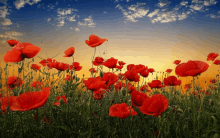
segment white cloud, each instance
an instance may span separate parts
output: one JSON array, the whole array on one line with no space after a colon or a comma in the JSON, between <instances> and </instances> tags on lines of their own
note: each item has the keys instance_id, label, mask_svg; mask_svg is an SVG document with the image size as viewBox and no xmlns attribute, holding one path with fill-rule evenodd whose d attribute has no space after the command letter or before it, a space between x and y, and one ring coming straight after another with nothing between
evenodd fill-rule
<instances>
[{"instance_id":1,"label":"white cloud","mask_svg":"<svg viewBox=\"0 0 220 138\"><path fill-rule=\"evenodd\" d=\"M72 13L71 9L69 8L65 10L66 9L61 10L60 7L57 12L59 15L57 16L61 15L64 16Z\"/></svg>"},{"instance_id":2,"label":"white cloud","mask_svg":"<svg viewBox=\"0 0 220 138\"><path fill-rule=\"evenodd\" d=\"M1 20L1 24L4 26L12 25L12 23L10 19L5 18L2 22Z\"/></svg>"},{"instance_id":3,"label":"white cloud","mask_svg":"<svg viewBox=\"0 0 220 138\"><path fill-rule=\"evenodd\" d=\"M1 6L0 9L0 16L1 18L5 18L7 14L8 15L9 15L8 10L6 7L7 6Z\"/></svg>"},{"instance_id":4,"label":"white cloud","mask_svg":"<svg viewBox=\"0 0 220 138\"><path fill-rule=\"evenodd\" d=\"M86 26L86 23L80 22L79 20L78 25L81 26Z\"/></svg>"},{"instance_id":5,"label":"white cloud","mask_svg":"<svg viewBox=\"0 0 220 138\"><path fill-rule=\"evenodd\" d=\"M201 11L204 6L202 5L197 4L193 5L190 5L190 9L191 8L194 10Z\"/></svg>"},{"instance_id":6,"label":"white cloud","mask_svg":"<svg viewBox=\"0 0 220 138\"><path fill-rule=\"evenodd\" d=\"M183 1L179 4L182 6L184 6L188 4L188 1Z\"/></svg>"},{"instance_id":7,"label":"white cloud","mask_svg":"<svg viewBox=\"0 0 220 138\"><path fill-rule=\"evenodd\" d=\"M18 8L18 10L23 7L24 7L25 3L26 4L32 5L37 3L41 1L42 0L32 0L32 2L29 1L31 0L16 0L14 3L14 4L17 10Z\"/></svg>"},{"instance_id":8,"label":"white cloud","mask_svg":"<svg viewBox=\"0 0 220 138\"><path fill-rule=\"evenodd\" d=\"M220 14L220 11L218 11L218 14Z\"/></svg>"},{"instance_id":9,"label":"white cloud","mask_svg":"<svg viewBox=\"0 0 220 138\"><path fill-rule=\"evenodd\" d=\"M57 26L63 26L65 22L64 20L61 20L59 21Z\"/></svg>"},{"instance_id":10,"label":"white cloud","mask_svg":"<svg viewBox=\"0 0 220 138\"><path fill-rule=\"evenodd\" d=\"M178 19L181 20L186 19L187 18L187 14L183 12L181 15L178 15Z\"/></svg>"},{"instance_id":11,"label":"white cloud","mask_svg":"<svg viewBox=\"0 0 220 138\"><path fill-rule=\"evenodd\" d=\"M120 1L118 0L115 0L114 3L118 2L117 3ZM131 0L126 0L126 2L129 2ZM122 1L124 0L119 0L121 1Z\"/></svg>"},{"instance_id":12,"label":"white cloud","mask_svg":"<svg viewBox=\"0 0 220 138\"><path fill-rule=\"evenodd\" d=\"M76 15L72 16L67 19L70 21L76 21L75 18Z\"/></svg>"},{"instance_id":13,"label":"white cloud","mask_svg":"<svg viewBox=\"0 0 220 138\"><path fill-rule=\"evenodd\" d=\"M80 29L79 28L75 28L76 31L80 31Z\"/></svg>"},{"instance_id":14,"label":"white cloud","mask_svg":"<svg viewBox=\"0 0 220 138\"><path fill-rule=\"evenodd\" d=\"M52 19L50 18L48 18L47 21L48 22Z\"/></svg>"},{"instance_id":15,"label":"white cloud","mask_svg":"<svg viewBox=\"0 0 220 138\"><path fill-rule=\"evenodd\" d=\"M5 43L7 42L5 41L12 39L19 40L19 37L17 36L21 36L24 34L17 32L13 31L9 32L7 31L2 34L0 34L0 38L2 38L4 39L0 42Z\"/></svg>"},{"instance_id":16,"label":"white cloud","mask_svg":"<svg viewBox=\"0 0 220 138\"><path fill-rule=\"evenodd\" d=\"M136 5L132 5L128 7L128 11L124 10L120 4L117 5L116 8L119 8L122 12L124 16L126 19L127 20L134 22L135 22L139 21L135 19L137 18L141 18L145 16L147 15L145 14L147 14L149 10L147 10L140 6L146 5L145 4L147 3L137 3Z\"/></svg>"},{"instance_id":17,"label":"white cloud","mask_svg":"<svg viewBox=\"0 0 220 138\"><path fill-rule=\"evenodd\" d=\"M71 16L70 16L73 12L74 11L79 11L76 9L68 8L64 9L58 8L57 13L59 14L57 16L59 17L55 19L59 21L58 22L57 26L61 27L64 26L65 22L65 19L67 19L67 20L72 22L73 21L77 21L75 19L76 15L77 14L75 14ZM78 15L77 17L79 17Z\"/></svg>"},{"instance_id":18,"label":"white cloud","mask_svg":"<svg viewBox=\"0 0 220 138\"><path fill-rule=\"evenodd\" d=\"M103 13L107 13L105 10Z\"/></svg>"},{"instance_id":19,"label":"white cloud","mask_svg":"<svg viewBox=\"0 0 220 138\"><path fill-rule=\"evenodd\" d=\"M177 17L176 13L173 11L169 11L167 12L161 13L157 15L158 16L150 21L153 23L158 22L162 23L173 22L171 21L176 21L176 17Z\"/></svg>"},{"instance_id":20,"label":"white cloud","mask_svg":"<svg viewBox=\"0 0 220 138\"><path fill-rule=\"evenodd\" d=\"M85 21L83 22L78 21L80 22L78 22L78 26L87 26L91 28L94 28L96 24L93 22L92 16L90 16L87 18L82 19Z\"/></svg>"},{"instance_id":21,"label":"white cloud","mask_svg":"<svg viewBox=\"0 0 220 138\"><path fill-rule=\"evenodd\" d=\"M161 8L171 3L169 1L163 2L162 1L158 3L157 6Z\"/></svg>"},{"instance_id":22,"label":"white cloud","mask_svg":"<svg viewBox=\"0 0 220 138\"><path fill-rule=\"evenodd\" d=\"M148 13L148 17L150 17L150 18L158 14L159 13L159 9L157 9L155 10L149 14Z\"/></svg>"}]
</instances>

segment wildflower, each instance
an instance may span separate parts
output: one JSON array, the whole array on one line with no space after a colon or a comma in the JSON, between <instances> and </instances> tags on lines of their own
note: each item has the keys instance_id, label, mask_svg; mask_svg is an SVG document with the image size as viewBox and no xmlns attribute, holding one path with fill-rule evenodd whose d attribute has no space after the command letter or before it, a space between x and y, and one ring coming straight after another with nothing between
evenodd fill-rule
<instances>
[{"instance_id":1,"label":"wildflower","mask_svg":"<svg viewBox=\"0 0 220 138\"><path fill-rule=\"evenodd\" d=\"M75 52L75 48L73 47L68 48L67 51L66 49L64 53L66 54L62 57L71 57Z\"/></svg>"},{"instance_id":2,"label":"wildflower","mask_svg":"<svg viewBox=\"0 0 220 138\"><path fill-rule=\"evenodd\" d=\"M20 43L13 47L12 50L7 52L4 57L4 62L19 62L25 59L26 58L32 58L38 54L40 52L41 48L33 45L34 44L23 42L25 43Z\"/></svg>"},{"instance_id":3,"label":"wildflower","mask_svg":"<svg viewBox=\"0 0 220 138\"><path fill-rule=\"evenodd\" d=\"M155 88L161 88L165 86L163 85L162 84L160 80L154 80L150 83L148 83L148 87L149 86L152 88L150 89Z\"/></svg>"},{"instance_id":4,"label":"wildflower","mask_svg":"<svg viewBox=\"0 0 220 138\"><path fill-rule=\"evenodd\" d=\"M7 40L8 44L12 47L18 44L20 42L16 40Z\"/></svg>"},{"instance_id":5,"label":"wildflower","mask_svg":"<svg viewBox=\"0 0 220 138\"><path fill-rule=\"evenodd\" d=\"M123 104L115 104L110 107L109 112L109 116L117 117L123 119L127 118L130 114L131 115L136 116L137 114L136 110L135 112L134 109L130 106L129 106L125 103L121 103Z\"/></svg>"},{"instance_id":6,"label":"wildflower","mask_svg":"<svg viewBox=\"0 0 220 138\"><path fill-rule=\"evenodd\" d=\"M167 86L176 86L181 84L181 80L176 80L178 79L174 76L169 76L168 78L164 78L164 84Z\"/></svg>"},{"instance_id":7,"label":"wildflower","mask_svg":"<svg viewBox=\"0 0 220 138\"><path fill-rule=\"evenodd\" d=\"M154 115L156 117L160 116L158 115L162 116L162 112L164 112L168 107L168 100L164 95L158 94L154 94L152 97L148 98L145 99L142 105L142 106L139 107L139 110L143 113L147 115Z\"/></svg>"},{"instance_id":8,"label":"wildflower","mask_svg":"<svg viewBox=\"0 0 220 138\"><path fill-rule=\"evenodd\" d=\"M112 57L103 63L101 64L109 68L116 68L116 66L118 59L115 59Z\"/></svg>"},{"instance_id":9,"label":"wildflower","mask_svg":"<svg viewBox=\"0 0 220 138\"><path fill-rule=\"evenodd\" d=\"M192 60L188 61L187 63L183 63L178 65L175 70L175 73L179 76L184 77L191 76L195 76L199 75L203 72L204 72L208 69L209 65L206 63L202 61L190 61Z\"/></svg>"},{"instance_id":10,"label":"wildflower","mask_svg":"<svg viewBox=\"0 0 220 138\"><path fill-rule=\"evenodd\" d=\"M50 88L48 86L46 89L45 87L42 91L38 92L29 92L23 93L17 97L16 101L11 105L10 109L13 111L26 111L34 109L37 109L45 105L49 96L50 92Z\"/></svg>"},{"instance_id":11,"label":"wildflower","mask_svg":"<svg viewBox=\"0 0 220 138\"><path fill-rule=\"evenodd\" d=\"M2 114L6 113L7 111L7 106L9 106L9 107L15 102L17 97L15 96L10 96L8 97L0 97L0 107L1 105ZM8 103L9 100L9 105Z\"/></svg>"},{"instance_id":12,"label":"wildflower","mask_svg":"<svg viewBox=\"0 0 220 138\"><path fill-rule=\"evenodd\" d=\"M85 43L89 46L93 48L98 46L105 42L106 41L108 40L104 38L103 39L97 36L92 34L92 35L89 36L89 40L85 40Z\"/></svg>"},{"instance_id":13,"label":"wildflower","mask_svg":"<svg viewBox=\"0 0 220 138\"><path fill-rule=\"evenodd\" d=\"M207 61L211 60L214 61L216 57L218 57L219 54L215 53L209 53L208 58L207 56Z\"/></svg>"},{"instance_id":14,"label":"wildflower","mask_svg":"<svg viewBox=\"0 0 220 138\"><path fill-rule=\"evenodd\" d=\"M142 106L143 103L146 98L150 98L144 93L142 93L136 90L133 90L131 94L131 100L132 104L134 107L138 106Z\"/></svg>"},{"instance_id":15,"label":"wildflower","mask_svg":"<svg viewBox=\"0 0 220 138\"><path fill-rule=\"evenodd\" d=\"M182 60L176 60L175 59L174 64L178 65L181 61Z\"/></svg>"},{"instance_id":16,"label":"wildflower","mask_svg":"<svg viewBox=\"0 0 220 138\"><path fill-rule=\"evenodd\" d=\"M31 67L31 69L36 70L38 70L42 67L37 65L37 64L32 64Z\"/></svg>"},{"instance_id":17,"label":"wildflower","mask_svg":"<svg viewBox=\"0 0 220 138\"><path fill-rule=\"evenodd\" d=\"M22 79L15 76L10 76L12 77L8 77L7 82L5 85L8 89L9 87L11 91L12 90L18 85L18 87L21 87L22 83L23 85L23 80Z\"/></svg>"},{"instance_id":18,"label":"wildflower","mask_svg":"<svg viewBox=\"0 0 220 138\"><path fill-rule=\"evenodd\" d=\"M97 66L102 65L102 64L104 60L102 57L97 57L96 57L94 62L93 60L93 65Z\"/></svg>"}]
</instances>

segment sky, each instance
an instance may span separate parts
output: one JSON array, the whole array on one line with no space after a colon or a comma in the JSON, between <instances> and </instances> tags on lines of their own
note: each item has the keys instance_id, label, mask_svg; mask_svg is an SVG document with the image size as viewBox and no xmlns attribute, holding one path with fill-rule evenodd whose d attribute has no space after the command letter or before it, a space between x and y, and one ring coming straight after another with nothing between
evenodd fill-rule
<instances>
[{"instance_id":1,"label":"sky","mask_svg":"<svg viewBox=\"0 0 220 138\"><path fill-rule=\"evenodd\" d=\"M92 66L92 58L94 54L94 48L89 47L85 42L91 34L97 35L101 38L106 38L108 41L97 47L95 56L101 56L105 59L114 58L127 63L122 70L123 74L128 64L142 64L156 70L154 71L164 72L168 69L174 69L170 74L176 76L175 71L176 64L172 63L176 60L181 60L181 63L185 63L191 60L197 60L205 62L210 65L208 70L200 75L201 79L214 77L218 72L219 67L211 62L206 60L209 53L220 53L220 0L124 0L44 0L0 0L0 57L1 66L4 67L3 57L11 48L6 41L13 39L23 42L28 42L40 47L41 51L34 57L35 61L34 63L40 65L41 58L51 58L59 54L55 59L56 61L71 64L73 59L71 58L63 57L64 51L70 47L75 47L74 61L80 63L82 70L76 73L79 78L85 73L85 78L90 78L90 72L88 71ZM180 77L183 83L186 83L186 80L192 80L192 77ZM109 72L108 68L104 67L104 71ZM149 78L152 81L152 76L150 73ZM155 79L156 73L154 73L153 77ZM218 56L216 59L220 59Z\"/></svg>"}]
</instances>

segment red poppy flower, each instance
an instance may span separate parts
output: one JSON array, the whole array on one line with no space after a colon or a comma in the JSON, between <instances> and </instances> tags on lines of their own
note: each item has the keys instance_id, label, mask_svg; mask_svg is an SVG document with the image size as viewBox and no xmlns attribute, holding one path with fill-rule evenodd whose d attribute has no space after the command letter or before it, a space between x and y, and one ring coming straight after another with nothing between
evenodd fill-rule
<instances>
[{"instance_id":1,"label":"red poppy flower","mask_svg":"<svg viewBox=\"0 0 220 138\"><path fill-rule=\"evenodd\" d=\"M219 65L220 64L220 60L216 60L215 59L214 64Z\"/></svg>"},{"instance_id":2,"label":"red poppy flower","mask_svg":"<svg viewBox=\"0 0 220 138\"><path fill-rule=\"evenodd\" d=\"M123 67L123 65L117 66L117 64L115 68L120 69L124 68Z\"/></svg>"},{"instance_id":3,"label":"red poppy flower","mask_svg":"<svg viewBox=\"0 0 220 138\"><path fill-rule=\"evenodd\" d=\"M31 67L31 69L36 70L38 70L42 67L37 65L37 64L32 64Z\"/></svg>"},{"instance_id":4,"label":"red poppy flower","mask_svg":"<svg viewBox=\"0 0 220 138\"><path fill-rule=\"evenodd\" d=\"M7 82L5 85L8 89L9 87L11 91L12 90L18 85L18 87L21 87L22 83L23 85L23 80L22 79L15 76L10 76L12 77L8 77Z\"/></svg>"},{"instance_id":5,"label":"red poppy flower","mask_svg":"<svg viewBox=\"0 0 220 138\"><path fill-rule=\"evenodd\" d=\"M152 83L148 83L148 87L149 86L152 88L150 89L155 88L161 88L165 86L163 85L162 84L160 80L153 80Z\"/></svg>"},{"instance_id":6,"label":"red poppy flower","mask_svg":"<svg viewBox=\"0 0 220 138\"><path fill-rule=\"evenodd\" d=\"M50 122L50 126L51 124L52 126L53 122L49 120L51 119L47 116L48 117L44 117L43 120L43 122L47 123L45 122Z\"/></svg>"},{"instance_id":7,"label":"red poppy flower","mask_svg":"<svg viewBox=\"0 0 220 138\"><path fill-rule=\"evenodd\" d=\"M122 87L127 87L126 86L126 84L121 82L122 81L119 82L116 84L114 86L117 92L120 90L121 90ZM124 86L122 86L122 85L123 85Z\"/></svg>"},{"instance_id":8,"label":"red poppy flower","mask_svg":"<svg viewBox=\"0 0 220 138\"><path fill-rule=\"evenodd\" d=\"M102 90L106 90L104 89L100 88L102 89L97 90L99 91L94 91L93 94L93 98L96 100L100 100L104 97L104 93L106 93L106 92Z\"/></svg>"},{"instance_id":9,"label":"red poppy flower","mask_svg":"<svg viewBox=\"0 0 220 138\"><path fill-rule=\"evenodd\" d=\"M135 112L134 109L130 106L129 106L125 103L121 103L123 104L115 104L110 107L109 112L109 116L117 117L123 119L127 118L130 114L131 115L136 116L137 114L136 110Z\"/></svg>"},{"instance_id":10,"label":"red poppy flower","mask_svg":"<svg viewBox=\"0 0 220 138\"><path fill-rule=\"evenodd\" d=\"M149 115L154 115L156 117L160 116L158 115L162 116L162 112L164 112L168 107L168 100L164 95L158 94L154 94L152 97L145 99L142 106L140 108L139 106L139 110L144 114Z\"/></svg>"},{"instance_id":11,"label":"red poppy flower","mask_svg":"<svg viewBox=\"0 0 220 138\"><path fill-rule=\"evenodd\" d=\"M80 71L82 68L82 66L78 66L81 64L77 62L74 62L73 64L69 66L69 70Z\"/></svg>"},{"instance_id":12,"label":"red poppy flower","mask_svg":"<svg viewBox=\"0 0 220 138\"><path fill-rule=\"evenodd\" d=\"M121 65L125 65L126 63L122 61L118 61L118 64Z\"/></svg>"},{"instance_id":13,"label":"red poppy flower","mask_svg":"<svg viewBox=\"0 0 220 138\"><path fill-rule=\"evenodd\" d=\"M17 97L15 96L11 96L7 97L0 97L0 102L2 113L2 114L6 113L7 107L7 106L10 106L15 102ZM9 101L9 105L8 104L8 99Z\"/></svg>"},{"instance_id":14,"label":"red poppy flower","mask_svg":"<svg viewBox=\"0 0 220 138\"><path fill-rule=\"evenodd\" d=\"M41 85L43 85L43 82L37 81L32 83L32 87L35 87L40 88Z\"/></svg>"},{"instance_id":15,"label":"red poppy flower","mask_svg":"<svg viewBox=\"0 0 220 138\"><path fill-rule=\"evenodd\" d=\"M50 88L48 87L49 88L44 88L42 91L38 92L29 92L23 93L17 97L16 101L11 105L10 109L13 111L26 111L34 109L37 109L45 105L45 103L46 103L50 93Z\"/></svg>"},{"instance_id":16,"label":"red poppy flower","mask_svg":"<svg viewBox=\"0 0 220 138\"><path fill-rule=\"evenodd\" d=\"M101 79L101 80L107 82L105 84L108 86L114 85L114 82L115 84L118 80L118 79L117 75L111 72L106 72L108 73L104 73L102 78Z\"/></svg>"},{"instance_id":17,"label":"red poppy flower","mask_svg":"<svg viewBox=\"0 0 220 138\"><path fill-rule=\"evenodd\" d=\"M152 68L150 68L149 67L148 72L153 73L151 72L155 72L156 71Z\"/></svg>"},{"instance_id":18,"label":"red poppy flower","mask_svg":"<svg viewBox=\"0 0 220 138\"><path fill-rule=\"evenodd\" d=\"M136 90L133 90L131 94L131 100L132 104L134 107L141 106L142 106L143 103L146 98L150 98L144 93L142 93Z\"/></svg>"},{"instance_id":19,"label":"red poppy flower","mask_svg":"<svg viewBox=\"0 0 220 138\"><path fill-rule=\"evenodd\" d=\"M68 69L69 67L69 65L65 63L56 62L55 64L54 62L54 68L56 68L58 70L63 71Z\"/></svg>"},{"instance_id":20,"label":"red poppy flower","mask_svg":"<svg viewBox=\"0 0 220 138\"><path fill-rule=\"evenodd\" d=\"M143 91L147 90L147 92L151 92L151 90L148 90L148 87L147 85L143 85L140 89L142 91Z\"/></svg>"},{"instance_id":21,"label":"red poppy flower","mask_svg":"<svg viewBox=\"0 0 220 138\"><path fill-rule=\"evenodd\" d=\"M129 70L125 72L124 75L129 81L132 81L139 82L139 76L135 71Z\"/></svg>"},{"instance_id":22,"label":"red poppy flower","mask_svg":"<svg viewBox=\"0 0 220 138\"><path fill-rule=\"evenodd\" d=\"M108 40L104 38L103 39L97 36L92 34L92 35L89 36L89 40L85 40L85 42L88 46L92 47L96 47L100 45L106 41Z\"/></svg>"},{"instance_id":23,"label":"red poppy flower","mask_svg":"<svg viewBox=\"0 0 220 138\"><path fill-rule=\"evenodd\" d=\"M53 106L54 105L58 105L56 106L60 105L60 99L62 98L64 101L64 103L68 104L67 101L66 97L65 96L65 95L61 96L57 96L57 98L56 98L58 102L54 102Z\"/></svg>"},{"instance_id":24,"label":"red poppy flower","mask_svg":"<svg viewBox=\"0 0 220 138\"><path fill-rule=\"evenodd\" d=\"M102 57L97 57L96 57L94 62L93 60L93 65L97 66L102 65L102 64L104 60Z\"/></svg>"},{"instance_id":25,"label":"red poppy flower","mask_svg":"<svg viewBox=\"0 0 220 138\"><path fill-rule=\"evenodd\" d=\"M149 73L149 72L147 68L142 68L141 72L140 70L140 75L143 77L148 77Z\"/></svg>"},{"instance_id":26,"label":"red poppy flower","mask_svg":"<svg viewBox=\"0 0 220 138\"><path fill-rule=\"evenodd\" d=\"M130 64L128 65L127 66L127 70L131 70L135 68L135 65L134 64Z\"/></svg>"},{"instance_id":27,"label":"red poppy flower","mask_svg":"<svg viewBox=\"0 0 220 138\"><path fill-rule=\"evenodd\" d=\"M215 53L209 53L208 58L207 56L207 61L211 60L214 61L217 56L218 58L219 54Z\"/></svg>"},{"instance_id":28,"label":"red poppy flower","mask_svg":"<svg viewBox=\"0 0 220 138\"><path fill-rule=\"evenodd\" d=\"M64 53L67 54L62 57L71 57L75 52L75 48L73 47L68 48L67 51L66 49Z\"/></svg>"},{"instance_id":29,"label":"red poppy flower","mask_svg":"<svg viewBox=\"0 0 220 138\"><path fill-rule=\"evenodd\" d=\"M7 62L19 62L23 60L25 59L23 58L32 58L38 54L41 49L42 48L32 45L34 44L23 42L25 43L20 43L13 47L12 50L7 52L4 57L4 61Z\"/></svg>"},{"instance_id":30,"label":"red poppy flower","mask_svg":"<svg viewBox=\"0 0 220 138\"><path fill-rule=\"evenodd\" d=\"M178 65L181 61L182 60L176 60L175 59L174 64Z\"/></svg>"},{"instance_id":31,"label":"red poppy flower","mask_svg":"<svg viewBox=\"0 0 220 138\"><path fill-rule=\"evenodd\" d=\"M89 71L92 72L92 70L94 74L95 73L99 72L94 69L96 68L90 68Z\"/></svg>"},{"instance_id":32,"label":"red poppy flower","mask_svg":"<svg viewBox=\"0 0 220 138\"><path fill-rule=\"evenodd\" d=\"M211 78L210 83L216 83L218 81L216 79L212 79Z\"/></svg>"},{"instance_id":33,"label":"red poppy flower","mask_svg":"<svg viewBox=\"0 0 220 138\"><path fill-rule=\"evenodd\" d=\"M69 82L70 78L73 80L73 77L72 79L70 75L66 75L66 78L63 80L68 80Z\"/></svg>"},{"instance_id":34,"label":"red poppy flower","mask_svg":"<svg viewBox=\"0 0 220 138\"><path fill-rule=\"evenodd\" d=\"M99 75L98 77L94 78L88 78L88 80L84 80L83 78L83 82L87 88L88 89L94 91L96 91L100 89L101 88L105 88L106 86L105 85L106 81L102 81Z\"/></svg>"},{"instance_id":35,"label":"red poppy flower","mask_svg":"<svg viewBox=\"0 0 220 138\"><path fill-rule=\"evenodd\" d=\"M51 58L47 58L47 60L43 60L38 63L43 64L41 65L45 66L51 63L51 62L55 63L57 61L53 59L53 62ZM49 67L49 66L48 65L48 67Z\"/></svg>"},{"instance_id":36,"label":"red poppy flower","mask_svg":"<svg viewBox=\"0 0 220 138\"><path fill-rule=\"evenodd\" d=\"M8 44L13 47L14 46L18 44L20 42L16 40L7 40Z\"/></svg>"},{"instance_id":37,"label":"red poppy flower","mask_svg":"<svg viewBox=\"0 0 220 138\"><path fill-rule=\"evenodd\" d=\"M176 86L181 84L181 80L177 80L177 77L173 76L168 76L170 77L164 78L164 84L167 86Z\"/></svg>"},{"instance_id":38,"label":"red poppy flower","mask_svg":"<svg viewBox=\"0 0 220 138\"><path fill-rule=\"evenodd\" d=\"M190 89L191 88L191 84L185 84L184 89Z\"/></svg>"},{"instance_id":39,"label":"red poppy flower","mask_svg":"<svg viewBox=\"0 0 220 138\"><path fill-rule=\"evenodd\" d=\"M183 77L190 76L195 76L199 75L203 72L207 70L209 66L208 64L202 61L190 61L192 60L188 61L187 63L183 63L178 65L175 70L175 73L179 76Z\"/></svg>"},{"instance_id":40,"label":"red poppy flower","mask_svg":"<svg viewBox=\"0 0 220 138\"><path fill-rule=\"evenodd\" d=\"M143 70L147 70L149 68L144 66L145 65L140 64L139 65L135 65L134 68L131 69L133 70L137 73L141 73Z\"/></svg>"},{"instance_id":41,"label":"red poppy flower","mask_svg":"<svg viewBox=\"0 0 220 138\"><path fill-rule=\"evenodd\" d=\"M173 70L171 69L167 69L166 72L169 73Z\"/></svg>"},{"instance_id":42,"label":"red poppy flower","mask_svg":"<svg viewBox=\"0 0 220 138\"><path fill-rule=\"evenodd\" d=\"M103 63L101 64L109 68L116 68L116 66L118 59L115 59L112 57Z\"/></svg>"}]
</instances>

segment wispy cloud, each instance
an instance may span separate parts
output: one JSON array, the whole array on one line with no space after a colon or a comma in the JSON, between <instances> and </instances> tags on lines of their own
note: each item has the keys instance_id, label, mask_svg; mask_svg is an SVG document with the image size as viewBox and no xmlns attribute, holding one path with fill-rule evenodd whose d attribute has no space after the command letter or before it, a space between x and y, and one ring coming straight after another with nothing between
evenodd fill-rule
<instances>
[{"instance_id":1,"label":"wispy cloud","mask_svg":"<svg viewBox=\"0 0 220 138\"><path fill-rule=\"evenodd\" d=\"M156 9L148 15L152 23L160 22L161 23L165 23L172 22L178 20L183 20L187 18L189 16L198 12L204 12L208 10L210 10L206 7L211 6L217 3L217 1L213 0L192 0L189 6L188 1L182 1L178 4L173 7L175 8L167 7L169 8L165 8L163 7L168 5L160 2L156 5L164 9ZM218 16L214 15L208 15L212 18L218 18Z\"/></svg>"},{"instance_id":2,"label":"wispy cloud","mask_svg":"<svg viewBox=\"0 0 220 138\"><path fill-rule=\"evenodd\" d=\"M4 20L0 22L3 26L13 25L12 24L12 23L10 19L5 18Z\"/></svg>"},{"instance_id":3,"label":"wispy cloud","mask_svg":"<svg viewBox=\"0 0 220 138\"><path fill-rule=\"evenodd\" d=\"M126 19L126 20L134 22L135 22L139 21L135 19L137 18L141 18L147 15L147 14L149 10L148 10L143 7L146 3L137 3L136 5L132 5L128 7L128 10L123 9L123 7L119 4L115 7L118 8L122 11L122 12L124 16Z\"/></svg>"},{"instance_id":4,"label":"wispy cloud","mask_svg":"<svg viewBox=\"0 0 220 138\"><path fill-rule=\"evenodd\" d=\"M78 25L81 26L87 26L91 28L94 28L96 24L94 22L92 18L92 16L90 16L87 18L82 19L85 21L83 22L78 22Z\"/></svg>"},{"instance_id":5,"label":"wispy cloud","mask_svg":"<svg viewBox=\"0 0 220 138\"><path fill-rule=\"evenodd\" d=\"M16 0L14 3L14 4L16 8L16 9L20 10L19 9L25 6L25 4L27 4L32 5L37 3L41 1L42 0L32 0L32 2L29 1L31 0Z\"/></svg>"},{"instance_id":6,"label":"wispy cloud","mask_svg":"<svg viewBox=\"0 0 220 138\"><path fill-rule=\"evenodd\" d=\"M12 39L19 40L19 36L23 36L23 34L18 32L12 31L8 32L10 31L7 31L2 34L0 34L0 36L1 40L2 38L1 43L5 44L3 43L6 43L6 41Z\"/></svg>"},{"instance_id":7,"label":"wispy cloud","mask_svg":"<svg viewBox=\"0 0 220 138\"><path fill-rule=\"evenodd\" d=\"M2 18L6 18L6 15L9 15L8 10L6 6L0 6L0 17Z\"/></svg>"},{"instance_id":8,"label":"wispy cloud","mask_svg":"<svg viewBox=\"0 0 220 138\"><path fill-rule=\"evenodd\" d=\"M75 14L71 16L70 15L75 11L79 11L77 9L69 8L64 9L58 8L57 13L59 14L57 16L59 17L55 19L59 21L58 22L57 26L61 27L64 26L65 23L65 19L67 19L67 20L72 22L73 21L77 21L75 19L76 15L77 14Z\"/></svg>"}]
</instances>

